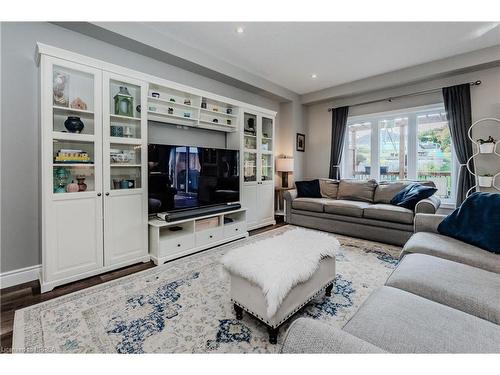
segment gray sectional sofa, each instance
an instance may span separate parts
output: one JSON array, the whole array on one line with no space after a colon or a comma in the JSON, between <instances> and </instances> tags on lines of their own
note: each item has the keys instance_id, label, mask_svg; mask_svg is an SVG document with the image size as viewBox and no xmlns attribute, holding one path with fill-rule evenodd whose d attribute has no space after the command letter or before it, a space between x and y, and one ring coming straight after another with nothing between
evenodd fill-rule
<instances>
[{"instance_id":1,"label":"gray sectional sofa","mask_svg":"<svg viewBox=\"0 0 500 375\"><path fill-rule=\"evenodd\" d=\"M413 235L413 223L415 213L435 213L441 204L439 198L433 196L418 203L414 211L390 204L391 199L406 185L415 181L382 182L378 183L374 180L340 180L320 179L320 185L322 198L298 198L296 189L285 192L285 219L287 223L366 239L399 245L403 245ZM418 183L434 186L432 181L422 181Z\"/></svg>"},{"instance_id":2,"label":"gray sectional sofa","mask_svg":"<svg viewBox=\"0 0 500 375\"><path fill-rule=\"evenodd\" d=\"M282 349L284 353L500 353L500 256L437 233L437 226L444 216L417 214L415 218L415 233L403 248L400 263L383 286L372 294L341 330L310 319L299 319L292 323L286 335Z\"/></svg>"}]
</instances>

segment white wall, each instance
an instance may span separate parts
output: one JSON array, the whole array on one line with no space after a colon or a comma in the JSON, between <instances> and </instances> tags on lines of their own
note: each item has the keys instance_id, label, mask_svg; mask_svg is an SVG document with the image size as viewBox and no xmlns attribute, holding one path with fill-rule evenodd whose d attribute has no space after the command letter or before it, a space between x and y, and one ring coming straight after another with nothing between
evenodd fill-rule
<instances>
[{"instance_id":1,"label":"white wall","mask_svg":"<svg viewBox=\"0 0 500 375\"><path fill-rule=\"evenodd\" d=\"M310 105L305 108L306 126L307 130L306 145L307 152L305 161L304 174L305 178L327 177L330 155L331 121L331 114L327 109L332 106L336 107L408 93L454 85L471 81L481 80L483 84L471 88L472 121L485 117L493 117L500 118L500 68L498 67L426 82L397 89L375 91L367 94ZM350 108L349 114L353 116L387 111L435 103L442 101L441 93L397 99L390 103L384 102ZM492 156L484 156L478 162L477 169L481 172L494 170L499 171L500 167L499 159ZM474 138L483 138L490 134L496 139L500 139L500 126L498 124L481 133L474 131Z\"/></svg>"},{"instance_id":2,"label":"white wall","mask_svg":"<svg viewBox=\"0 0 500 375\"><path fill-rule=\"evenodd\" d=\"M38 200L39 184L39 103L38 70L34 61L36 42L41 42L112 63L123 66L259 106L279 111L279 103L259 95L251 93L129 51L49 23L1 23L1 108L1 183L1 244L0 273L34 265L40 264ZM150 140L159 142L199 144L216 147L224 147L223 135L205 131L187 131L166 126L150 125Z\"/></svg>"}]
</instances>

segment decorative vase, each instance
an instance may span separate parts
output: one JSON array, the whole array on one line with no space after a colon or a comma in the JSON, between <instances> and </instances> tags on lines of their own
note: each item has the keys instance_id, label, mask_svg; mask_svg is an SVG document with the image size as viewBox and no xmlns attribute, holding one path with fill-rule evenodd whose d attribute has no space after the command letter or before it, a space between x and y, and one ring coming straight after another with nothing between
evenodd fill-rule
<instances>
[{"instance_id":1,"label":"decorative vase","mask_svg":"<svg viewBox=\"0 0 500 375\"><path fill-rule=\"evenodd\" d=\"M133 98L130 94L126 86L120 86L119 91L114 97L115 109L115 114L124 116L133 117Z\"/></svg>"},{"instance_id":2,"label":"decorative vase","mask_svg":"<svg viewBox=\"0 0 500 375\"><path fill-rule=\"evenodd\" d=\"M78 192L79 190L79 185L72 180L72 182L66 186L66 191L69 193Z\"/></svg>"},{"instance_id":3,"label":"decorative vase","mask_svg":"<svg viewBox=\"0 0 500 375\"><path fill-rule=\"evenodd\" d=\"M71 133L80 133L84 129L84 125L80 118L75 116L70 116L65 120L64 124L66 129Z\"/></svg>"},{"instance_id":4,"label":"decorative vase","mask_svg":"<svg viewBox=\"0 0 500 375\"><path fill-rule=\"evenodd\" d=\"M82 192L87 190L87 184L85 184L85 177L80 177L82 176L78 177L77 178L77 183L79 190L77 190Z\"/></svg>"},{"instance_id":5,"label":"decorative vase","mask_svg":"<svg viewBox=\"0 0 500 375\"><path fill-rule=\"evenodd\" d=\"M206 109L207 107L207 103L206 102L202 102L201 105L201 107L202 109Z\"/></svg>"},{"instance_id":6,"label":"decorative vase","mask_svg":"<svg viewBox=\"0 0 500 375\"><path fill-rule=\"evenodd\" d=\"M227 108L226 111L227 114L232 114L232 108Z\"/></svg>"}]
</instances>

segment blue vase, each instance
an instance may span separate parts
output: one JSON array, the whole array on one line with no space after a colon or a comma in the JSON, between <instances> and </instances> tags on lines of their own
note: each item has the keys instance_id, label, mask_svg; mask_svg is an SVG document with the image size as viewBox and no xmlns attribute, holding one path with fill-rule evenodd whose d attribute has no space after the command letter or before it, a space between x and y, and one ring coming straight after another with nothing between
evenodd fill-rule
<instances>
[{"instance_id":1,"label":"blue vase","mask_svg":"<svg viewBox=\"0 0 500 375\"><path fill-rule=\"evenodd\" d=\"M64 124L66 129L71 133L81 133L84 127L84 125L80 118L74 116L70 116L65 120Z\"/></svg>"}]
</instances>

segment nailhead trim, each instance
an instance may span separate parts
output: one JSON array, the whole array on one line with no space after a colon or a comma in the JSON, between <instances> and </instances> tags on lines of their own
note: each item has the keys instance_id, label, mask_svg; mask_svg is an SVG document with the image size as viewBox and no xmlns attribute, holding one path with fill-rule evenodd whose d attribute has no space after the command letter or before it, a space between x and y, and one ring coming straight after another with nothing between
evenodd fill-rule
<instances>
[{"instance_id":1,"label":"nailhead trim","mask_svg":"<svg viewBox=\"0 0 500 375\"><path fill-rule=\"evenodd\" d=\"M307 304L318 295L334 282L334 278L316 292L309 297L306 301L297 307L287 315L278 323L276 325L272 325L267 319L254 312L245 306L231 298L231 302L237 305L250 314L261 321L265 323L270 327L274 329L279 327L281 325L299 310Z\"/></svg>"}]
</instances>

